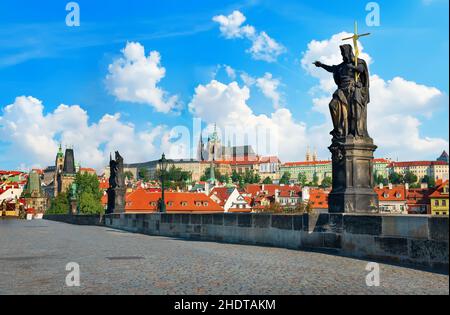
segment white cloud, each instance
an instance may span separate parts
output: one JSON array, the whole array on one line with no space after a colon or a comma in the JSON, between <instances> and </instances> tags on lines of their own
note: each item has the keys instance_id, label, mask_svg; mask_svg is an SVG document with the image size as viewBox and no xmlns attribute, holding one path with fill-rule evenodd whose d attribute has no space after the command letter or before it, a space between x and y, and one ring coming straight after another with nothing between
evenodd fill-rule
<instances>
[{"instance_id":1,"label":"white cloud","mask_svg":"<svg viewBox=\"0 0 450 315\"><path fill-rule=\"evenodd\" d=\"M110 115L106 114L97 122L90 124L87 112L77 105L61 105L52 112L44 115L44 107L41 101L32 97L21 96L16 98L15 102L5 107L0 118L0 137L9 144L6 154L18 165L22 164L31 167L44 167L53 164L59 141L65 144L74 146L75 152L75 158L82 166L95 168L100 170L107 165L109 153L119 150L127 162L135 162L146 161L159 156L162 150L171 151L170 132L163 126L156 126L143 131L137 131L134 125L121 121L120 114Z\"/></svg>"},{"instance_id":2,"label":"white cloud","mask_svg":"<svg viewBox=\"0 0 450 315\"><path fill-rule=\"evenodd\" d=\"M342 58L339 46L345 43L341 39L352 36L352 34L344 32L342 32L332 36L330 39L321 41L313 40L307 45L307 50L303 55L301 62L302 67L309 75L320 80L320 88L322 91L332 93L335 89L335 84L330 74L323 70L316 67L313 63L316 61L320 61L325 64L332 65L340 64L342 62ZM369 67L372 62L372 58L364 52L364 47L359 41L358 43L361 52L359 58L365 59Z\"/></svg>"},{"instance_id":3,"label":"white cloud","mask_svg":"<svg viewBox=\"0 0 450 315\"><path fill-rule=\"evenodd\" d=\"M397 76L391 80L385 80L375 74L371 74L371 102L368 106L368 129L375 142L379 147L377 154L394 158L398 157L405 160L430 158L430 155L436 155L449 146L448 141L442 138L433 138L421 136L421 127L420 116L430 118L437 109L448 101L448 97L436 88L419 84ZM336 88L332 75L321 69L315 67L312 63L317 60L330 65L342 63L339 46L343 43L341 39L352 35L345 32L333 35L329 40L318 41L314 40L309 43L307 51L303 55L301 65L306 72L319 80L319 85L312 89L314 110L323 114L326 118L326 124L322 127L332 129L328 105L331 99L331 95ZM366 60L370 66L372 58L363 51L364 47L359 43L361 53L360 57ZM319 146L324 148L329 140L323 139Z\"/></svg>"},{"instance_id":4,"label":"white cloud","mask_svg":"<svg viewBox=\"0 0 450 315\"><path fill-rule=\"evenodd\" d=\"M271 154L278 155L285 160L296 160L305 152L307 138L305 124L294 120L290 111L284 108L276 110L269 115L255 115L247 103L250 98L250 89L246 86L240 87L235 81L227 85L215 80L205 85L200 85L196 88L194 96L189 106L191 113L196 117L198 117L210 124L215 123L226 133L222 138L224 143L228 143L229 131L237 138L231 138L231 143L238 145L249 144L253 145L258 153L262 155Z\"/></svg>"},{"instance_id":5,"label":"white cloud","mask_svg":"<svg viewBox=\"0 0 450 315\"><path fill-rule=\"evenodd\" d=\"M225 70L228 76L231 80L235 80L236 78L236 71L231 67L227 65L225 65Z\"/></svg>"},{"instance_id":6,"label":"white cloud","mask_svg":"<svg viewBox=\"0 0 450 315\"><path fill-rule=\"evenodd\" d=\"M257 79L256 83L258 87L265 96L271 100L275 109L278 109L280 106L281 97L279 92L278 89L280 85L280 80L273 77L271 73L267 73L262 77Z\"/></svg>"},{"instance_id":7,"label":"white cloud","mask_svg":"<svg viewBox=\"0 0 450 315\"><path fill-rule=\"evenodd\" d=\"M271 100L274 108L277 109L281 107L282 97L281 92L278 90L281 85L281 80L277 78L274 78L272 74L268 72L265 73L263 77L258 78L250 76L248 73L242 71L240 75L240 79L241 79L245 86L249 87L256 86L263 95L270 100Z\"/></svg>"},{"instance_id":8,"label":"white cloud","mask_svg":"<svg viewBox=\"0 0 450 315\"><path fill-rule=\"evenodd\" d=\"M115 60L108 67L109 72L106 77L106 84L108 91L120 101L124 101L150 105L158 112L167 113L180 107L180 103L177 95L171 96L158 85L166 74L166 69L161 66L161 57L159 52L153 50L147 57L145 54L145 48L140 43L134 42L128 42L126 46L122 51L122 57Z\"/></svg>"},{"instance_id":9,"label":"white cloud","mask_svg":"<svg viewBox=\"0 0 450 315\"><path fill-rule=\"evenodd\" d=\"M243 81L245 85L250 86L254 85L256 83L256 79L251 76L245 72L242 72L240 76L241 80Z\"/></svg>"},{"instance_id":10,"label":"white cloud","mask_svg":"<svg viewBox=\"0 0 450 315\"><path fill-rule=\"evenodd\" d=\"M246 21L246 17L239 11L234 11L233 13L227 16L221 15L212 17L214 21L220 24L220 30L223 35L228 39L241 38L245 35L242 28L242 24Z\"/></svg>"},{"instance_id":11,"label":"white cloud","mask_svg":"<svg viewBox=\"0 0 450 315\"><path fill-rule=\"evenodd\" d=\"M223 36L228 39L245 38L252 42L252 46L247 51L256 60L262 60L268 62L275 62L278 56L282 54L286 51L285 47L272 38L264 31L258 33L254 27L250 25L243 25L246 20L246 18L241 12L236 10L227 16L221 15L213 17L213 21L218 23L220 26L220 30Z\"/></svg>"}]
</instances>

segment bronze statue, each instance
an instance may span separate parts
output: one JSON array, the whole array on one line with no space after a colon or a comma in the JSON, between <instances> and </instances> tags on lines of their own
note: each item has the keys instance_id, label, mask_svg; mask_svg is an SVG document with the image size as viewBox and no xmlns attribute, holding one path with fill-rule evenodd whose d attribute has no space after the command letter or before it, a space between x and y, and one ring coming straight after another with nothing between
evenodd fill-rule
<instances>
[{"instance_id":1,"label":"bronze statue","mask_svg":"<svg viewBox=\"0 0 450 315\"><path fill-rule=\"evenodd\" d=\"M351 45L343 45L339 47L344 61L338 65L325 65L318 61L313 64L332 73L337 88L329 105L334 128L331 133L333 136L332 143L329 149L332 155L332 176L333 182L331 191L328 198L328 213L377 213L379 204L378 196L374 189L374 178L373 174L374 164L374 153L377 148L367 131L367 107L370 101L369 88L369 72L366 62L359 58L358 38L370 34L358 34L357 25L355 21L355 31L352 37L342 39L344 40L353 39L354 53Z\"/></svg>"},{"instance_id":2,"label":"bronze statue","mask_svg":"<svg viewBox=\"0 0 450 315\"><path fill-rule=\"evenodd\" d=\"M340 47L343 60L342 64L330 66L317 61L313 64L322 68L329 72L333 73L334 80L338 88L334 94L332 100L329 105L334 128L331 133L334 139L339 139L344 138L349 135L356 137L369 137L367 129L367 106L370 101L369 90L369 73L367 65L365 61L358 58L357 63L351 45L345 44Z\"/></svg>"}]
</instances>

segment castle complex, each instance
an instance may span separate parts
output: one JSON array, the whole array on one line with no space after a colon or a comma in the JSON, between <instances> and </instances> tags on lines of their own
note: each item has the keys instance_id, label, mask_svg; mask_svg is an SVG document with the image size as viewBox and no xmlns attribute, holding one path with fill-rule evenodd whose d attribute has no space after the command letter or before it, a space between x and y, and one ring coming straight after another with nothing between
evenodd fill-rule
<instances>
[{"instance_id":1,"label":"castle complex","mask_svg":"<svg viewBox=\"0 0 450 315\"><path fill-rule=\"evenodd\" d=\"M201 134L197 150L197 161L207 161L209 162L214 161L257 161L257 156L252 146L248 145L238 146L231 146L231 142L226 146L222 144L217 132L217 128L215 125L213 133L209 136L206 144L204 144L202 135Z\"/></svg>"}]
</instances>

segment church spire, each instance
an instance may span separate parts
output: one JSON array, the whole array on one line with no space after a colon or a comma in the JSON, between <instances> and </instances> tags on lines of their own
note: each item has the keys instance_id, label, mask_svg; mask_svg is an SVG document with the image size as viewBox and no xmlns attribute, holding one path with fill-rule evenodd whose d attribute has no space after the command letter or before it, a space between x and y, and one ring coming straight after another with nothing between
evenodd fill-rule
<instances>
[{"instance_id":1,"label":"church spire","mask_svg":"<svg viewBox=\"0 0 450 315\"><path fill-rule=\"evenodd\" d=\"M204 157L203 153L204 151L204 147L202 131L200 131L200 135L199 140L197 151L197 159L200 161L204 161Z\"/></svg>"}]
</instances>

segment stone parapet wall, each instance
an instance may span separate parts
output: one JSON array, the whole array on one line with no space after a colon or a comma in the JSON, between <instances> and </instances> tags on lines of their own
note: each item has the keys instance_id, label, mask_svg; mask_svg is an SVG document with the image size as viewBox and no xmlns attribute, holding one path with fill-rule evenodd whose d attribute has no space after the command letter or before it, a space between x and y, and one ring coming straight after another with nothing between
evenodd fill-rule
<instances>
[{"instance_id":1,"label":"stone parapet wall","mask_svg":"<svg viewBox=\"0 0 450 315\"><path fill-rule=\"evenodd\" d=\"M56 216L57 221L76 224L103 224L107 226L135 233L207 241L214 241L241 244L273 246L291 249L324 250L337 254L370 260L381 261L425 267L448 271L449 235L449 217L414 216L404 215L400 216L345 214L294 215L248 214L155 214L115 214L107 215L100 221L99 217L89 216L83 218L70 216L66 219ZM50 216L46 219L55 219L55 216Z\"/></svg>"},{"instance_id":2,"label":"stone parapet wall","mask_svg":"<svg viewBox=\"0 0 450 315\"><path fill-rule=\"evenodd\" d=\"M70 224L81 225L95 225L100 226L104 225L104 217L102 217L98 215L44 215L43 219L53 221L61 222Z\"/></svg>"}]
</instances>

